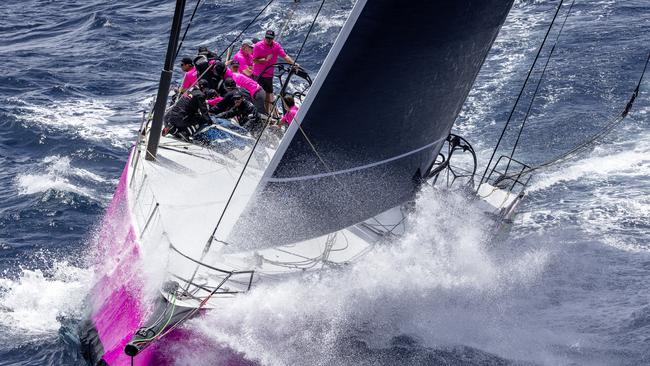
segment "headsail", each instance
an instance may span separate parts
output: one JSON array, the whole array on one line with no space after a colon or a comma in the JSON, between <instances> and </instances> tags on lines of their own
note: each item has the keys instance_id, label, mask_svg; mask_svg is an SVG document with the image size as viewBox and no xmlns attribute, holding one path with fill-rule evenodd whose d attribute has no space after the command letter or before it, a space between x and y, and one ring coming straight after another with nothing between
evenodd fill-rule
<instances>
[{"instance_id":1,"label":"headsail","mask_svg":"<svg viewBox=\"0 0 650 366\"><path fill-rule=\"evenodd\" d=\"M455 0L419 2L415 5L396 0L359 0L324 63L309 93L249 204L228 240L244 246L253 238L257 243L262 238L270 244L283 244L318 236L355 224L413 198L420 177L428 171L463 104L486 56L514 0Z\"/></svg>"}]
</instances>

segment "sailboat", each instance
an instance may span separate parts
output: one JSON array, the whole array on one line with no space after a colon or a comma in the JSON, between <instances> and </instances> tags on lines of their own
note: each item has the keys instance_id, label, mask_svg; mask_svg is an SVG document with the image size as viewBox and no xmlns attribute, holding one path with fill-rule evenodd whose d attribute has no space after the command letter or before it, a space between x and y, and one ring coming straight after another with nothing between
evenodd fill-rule
<instances>
[{"instance_id":1,"label":"sailboat","mask_svg":"<svg viewBox=\"0 0 650 366\"><path fill-rule=\"evenodd\" d=\"M89 296L89 317L80 330L84 354L93 365L157 365L170 363L158 340L181 341L188 335L183 322L205 313L267 281L278 281L310 271L345 267L361 259L376 246L408 231L408 207L420 187L436 178L446 163L438 160L444 145L450 152L467 149L462 140L449 132L511 7L513 0L461 0L425 1L409 4L394 0L357 0L294 119L279 144L267 129L257 138L223 130L242 143L207 146L160 135L185 4L185 0L177 0L165 63L151 121L145 120L126 164L98 234L98 255L103 259L97 270L97 281ZM486 207L504 216L511 214L522 194L483 183Z\"/></svg>"}]
</instances>

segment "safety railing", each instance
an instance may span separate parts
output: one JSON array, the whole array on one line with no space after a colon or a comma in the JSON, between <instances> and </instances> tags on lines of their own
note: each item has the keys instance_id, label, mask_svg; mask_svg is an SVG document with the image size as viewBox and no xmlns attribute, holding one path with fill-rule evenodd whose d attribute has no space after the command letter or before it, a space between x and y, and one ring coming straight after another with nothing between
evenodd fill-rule
<instances>
[{"instance_id":1,"label":"safety railing","mask_svg":"<svg viewBox=\"0 0 650 366\"><path fill-rule=\"evenodd\" d=\"M501 155L488 174L486 181L492 185L499 188L508 190L508 192L518 194L522 193L529 183L531 178L531 174L524 174L531 169L530 166L524 163L505 155ZM505 169L501 167L505 164Z\"/></svg>"},{"instance_id":2,"label":"safety railing","mask_svg":"<svg viewBox=\"0 0 650 366\"><path fill-rule=\"evenodd\" d=\"M230 271L218 268L193 258L180 250L169 241L162 218L160 201L157 199L143 161L146 137L140 132L132 153L131 170L129 185L130 196L129 201L131 212L144 251L154 251L169 247L167 262L167 278L177 282L183 298L195 300L199 303L219 295L232 295L247 292L253 283L254 270L240 271ZM146 128L146 120L143 120L141 128ZM197 273L192 276L193 270Z\"/></svg>"}]
</instances>

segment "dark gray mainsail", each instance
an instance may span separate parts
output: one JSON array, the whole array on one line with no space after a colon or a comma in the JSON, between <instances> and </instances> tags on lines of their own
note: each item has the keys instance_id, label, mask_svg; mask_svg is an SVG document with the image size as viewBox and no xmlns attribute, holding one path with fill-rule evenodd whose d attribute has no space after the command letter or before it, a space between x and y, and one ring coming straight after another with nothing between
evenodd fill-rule
<instances>
[{"instance_id":1,"label":"dark gray mainsail","mask_svg":"<svg viewBox=\"0 0 650 366\"><path fill-rule=\"evenodd\" d=\"M359 0L327 57L310 91L249 204L233 230L230 240L244 244L251 241L284 244L319 236L360 222L413 198L421 178L429 170L465 100L484 60L514 0L449 0L439 1Z\"/></svg>"}]
</instances>

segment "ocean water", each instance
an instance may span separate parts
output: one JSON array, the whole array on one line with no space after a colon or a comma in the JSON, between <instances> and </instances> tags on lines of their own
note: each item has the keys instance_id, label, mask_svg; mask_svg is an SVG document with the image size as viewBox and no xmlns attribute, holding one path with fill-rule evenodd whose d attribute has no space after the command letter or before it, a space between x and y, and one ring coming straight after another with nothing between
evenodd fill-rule
<instances>
[{"instance_id":1,"label":"ocean water","mask_svg":"<svg viewBox=\"0 0 650 366\"><path fill-rule=\"evenodd\" d=\"M650 117L650 74L644 81L631 115L598 145L565 162L535 174L508 237L490 241L484 219L461 194L423 189L411 218L415 227L402 239L373 253L346 272L323 273L312 278L269 284L233 301L225 311L188 323L210 344L239 353L244 359L263 365L417 365L444 364L635 365L650 364L650 241ZM84 313L84 298L92 284L92 243L95 228L109 202L141 118L155 93L173 10L172 1L56 1L28 0L1 3L0 52L4 61L0 78L0 185L0 365L83 365L75 329ZM537 164L575 146L620 113L637 82L650 48L650 3L642 0L577 1L556 47L515 156L522 161ZM453 130L473 143L482 166L487 162L557 5L555 1L516 1ZM204 0L180 54L192 55L200 44L221 49L266 2L259 1ZM316 72L355 1L327 1L300 64ZM289 53L296 52L320 2L303 0L296 8L281 40ZM287 0L275 2L251 30L251 37L269 26L279 30L294 4ZM172 349L180 365L217 365L224 362L221 352L197 354L196 349ZM515 127L506 133L503 152L508 153L517 134ZM511 122L518 128L524 107Z\"/></svg>"}]
</instances>

